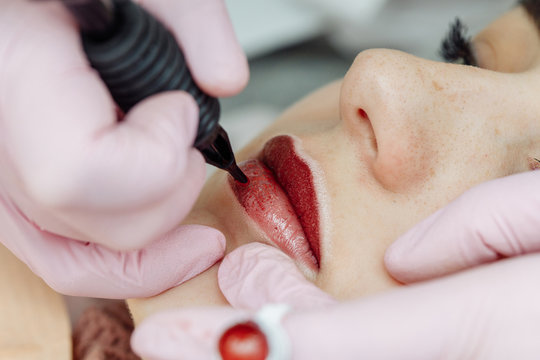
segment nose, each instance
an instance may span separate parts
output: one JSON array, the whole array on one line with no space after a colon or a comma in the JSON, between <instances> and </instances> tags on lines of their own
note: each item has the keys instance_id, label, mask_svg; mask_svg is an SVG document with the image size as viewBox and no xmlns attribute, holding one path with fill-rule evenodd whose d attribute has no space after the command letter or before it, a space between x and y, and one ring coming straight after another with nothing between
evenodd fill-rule
<instances>
[{"instance_id":1,"label":"nose","mask_svg":"<svg viewBox=\"0 0 540 360\"><path fill-rule=\"evenodd\" d=\"M466 85L460 83L461 79L444 71L449 65L421 59L399 51L377 49L362 52L357 57L345 77L342 85L340 103L342 123L347 132L363 141L369 141L371 150L369 159L374 176L386 187L394 191L399 191L420 183L434 172L434 168L441 159L440 154L448 150L451 145L443 134L456 131L458 124L454 121L448 121L448 115L465 109L467 99L454 90Z\"/></svg>"}]
</instances>

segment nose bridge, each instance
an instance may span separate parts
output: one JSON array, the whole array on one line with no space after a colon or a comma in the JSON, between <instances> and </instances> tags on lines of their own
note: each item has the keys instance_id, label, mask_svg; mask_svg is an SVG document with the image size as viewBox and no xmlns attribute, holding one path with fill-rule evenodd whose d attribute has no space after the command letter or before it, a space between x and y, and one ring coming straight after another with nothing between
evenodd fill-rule
<instances>
[{"instance_id":1,"label":"nose bridge","mask_svg":"<svg viewBox=\"0 0 540 360\"><path fill-rule=\"evenodd\" d=\"M483 70L474 67L451 65L423 59L396 50L376 49L365 51L359 54L346 75L342 85L340 103L340 109L343 121L350 123L354 126L358 123L359 112L368 116L375 130L384 125L386 131L393 129L400 131L406 130L426 131L436 120L447 121L448 114L473 112L492 113L502 111L500 104L506 98L500 91L500 79L488 74ZM513 84L507 81L505 87L506 91Z\"/></svg>"}]
</instances>

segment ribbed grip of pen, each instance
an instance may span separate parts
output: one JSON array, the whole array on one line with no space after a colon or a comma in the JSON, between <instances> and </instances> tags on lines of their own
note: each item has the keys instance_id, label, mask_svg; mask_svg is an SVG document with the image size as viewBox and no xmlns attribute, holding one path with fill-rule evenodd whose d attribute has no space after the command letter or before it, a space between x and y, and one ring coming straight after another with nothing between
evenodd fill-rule
<instances>
[{"instance_id":1,"label":"ribbed grip of pen","mask_svg":"<svg viewBox=\"0 0 540 360\"><path fill-rule=\"evenodd\" d=\"M83 35L83 45L92 66L97 70L108 87L113 97L122 110L126 112L142 99L163 91L176 90L183 90L189 92L195 99L199 108L199 127L194 147L203 148L213 142L216 135L215 128L218 124L220 109L218 100L202 92L195 83L186 65L184 57L173 35L159 22L142 8L130 1L117 0L115 4L115 28L106 39Z\"/></svg>"}]
</instances>

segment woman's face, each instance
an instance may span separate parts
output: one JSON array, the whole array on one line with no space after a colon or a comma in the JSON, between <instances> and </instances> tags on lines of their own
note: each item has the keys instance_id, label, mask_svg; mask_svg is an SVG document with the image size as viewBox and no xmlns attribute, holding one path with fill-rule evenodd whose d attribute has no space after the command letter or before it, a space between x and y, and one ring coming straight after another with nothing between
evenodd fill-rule
<instances>
[{"instance_id":1,"label":"woman's face","mask_svg":"<svg viewBox=\"0 0 540 360\"><path fill-rule=\"evenodd\" d=\"M351 299L397 285L387 274L383 265L384 251L400 234L474 185L488 180L534 169L540 156L540 73L538 29L522 8L516 8L493 23L474 39L473 45L480 68L424 60L401 52L388 50L369 50L359 54L342 81L337 81L308 96L285 112L274 124L236 155L239 162L248 161L241 166L252 180L247 186L236 184L222 171L208 181L195 207L185 222L209 225L221 230L227 238L227 251L250 242L278 243L291 255L309 280L339 299ZM165 307L184 305L219 304L225 302L217 287L216 266L196 278L153 299L132 301L131 306L136 320Z\"/></svg>"}]
</instances>

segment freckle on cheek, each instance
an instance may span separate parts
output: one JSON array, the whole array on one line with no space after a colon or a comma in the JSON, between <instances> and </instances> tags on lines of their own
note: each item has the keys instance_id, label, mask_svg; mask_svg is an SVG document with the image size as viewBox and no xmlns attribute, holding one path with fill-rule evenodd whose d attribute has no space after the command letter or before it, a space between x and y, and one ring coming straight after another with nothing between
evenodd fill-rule
<instances>
[{"instance_id":1,"label":"freckle on cheek","mask_svg":"<svg viewBox=\"0 0 540 360\"><path fill-rule=\"evenodd\" d=\"M443 86L436 81L434 80L433 79L432 84L433 86L436 91L440 91L443 90Z\"/></svg>"}]
</instances>

